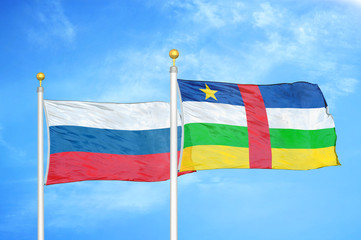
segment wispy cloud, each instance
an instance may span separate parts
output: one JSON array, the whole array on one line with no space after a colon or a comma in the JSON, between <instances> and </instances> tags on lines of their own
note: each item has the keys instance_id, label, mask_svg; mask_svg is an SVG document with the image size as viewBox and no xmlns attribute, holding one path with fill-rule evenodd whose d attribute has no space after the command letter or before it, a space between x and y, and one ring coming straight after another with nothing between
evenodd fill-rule
<instances>
[{"instance_id":1,"label":"wispy cloud","mask_svg":"<svg viewBox=\"0 0 361 240\"><path fill-rule=\"evenodd\" d=\"M352 93L354 93L356 89L357 85L359 81L357 79L351 78L345 78L340 80L341 83L338 84L340 90L345 93L347 94Z\"/></svg>"},{"instance_id":2,"label":"wispy cloud","mask_svg":"<svg viewBox=\"0 0 361 240\"><path fill-rule=\"evenodd\" d=\"M358 80L354 78L343 78L339 79L335 78L330 81L320 84L320 87L322 90L327 96L327 101L329 105L334 105L339 97L347 96L356 92L356 90L359 84L359 80Z\"/></svg>"},{"instance_id":3,"label":"wispy cloud","mask_svg":"<svg viewBox=\"0 0 361 240\"><path fill-rule=\"evenodd\" d=\"M272 8L270 4L268 3L263 3L259 6L261 6L261 11L255 11L253 14L254 22L255 26L259 27L263 27L271 25L280 25L283 18L282 14L278 9Z\"/></svg>"},{"instance_id":4,"label":"wispy cloud","mask_svg":"<svg viewBox=\"0 0 361 240\"><path fill-rule=\"evenodd\" d=\"M70 21L64 12L64 10L60 0L52 0L39 3L36 7L35 11L37 24L33 27L28 30L28 36L29 40L35 43L42 45L48 46L53 39L59 39L67 43L70 43L74 41L76 35L76 31L74 25Z\"/></svg>"},{"instance_id":5,"label":"wispy cloud","mask_svg":"<svg viewBox=\"0 0 361 240\"><path fill-rule=\"evenodd\" d=\"M262 182L251 182L246 180L240 181L238 177L235 177L230 174L212 174L212 170L207 172L198 174L196 181L185 187L180 187L180 194L189 195L193 196L191 200L191 204L181 201L181 204L185 204L188 212L199 211L205 211L207 217L202 219L203 223L210 227L218 227L221 218L223 224L229 226L238 225L233 221L242 221L245 219L262 219L268 217L274 216L277 212L291 207L286 199L283 204L274 204L278 199L272 194L280 189L285 189L288 193L294 186L292 182L274 182L270 183ZM264 200L266 197L270 207L260 208L260 206L265 204ZM197 203L202 203L202 208L197 207ZM242 218L237 217L238 213L242 213ZM223 202L227 204L219 204Z\"/></svg>"},{"instance_id":6,"label":"wispy cloud","mask_svg":"<svg viewBox=\"0 0 361 240\"><path fill-rule=\"evenodd\" d=\"M169 75L166 66L171 66L171 61L168 55L168 49L155 47L151 48L138 50L131 49L123 50L116 50L105 57L104 66L99 70L99 74L105 79L100 79L100 82L107 82L107 86L103 86L103 90L101 94L96 100L101 101L138 102L151 101L169 101L169 91L166 90L169 86Z\"/></svg>"},{"instance_id":7,"label":"wispy cloud","mask_svg":"<svg viewBox=\"0 0 361 240\"><path fill-rule=\"evenodd\" d=\"M45 207L47 215L47 223L49 226L63 228L73 228L95 226L100 221L110 218L124 217L130 213L134 216L138 214L144 214L153 211L166 203L168 199L169 187L167 182L145 183L135 183L114 181L110 182L84 182L50 186L46 188L45 195Z\"/></svg>"},{"instance_id":8,"label":"wispy cloud","mask_svg":"<svg viewBox=\"0 0 361 240\"><path fill-rule=\"evenodd\" d=\"M173 8L176 12L178 8L182 12L186 11L190 18L193 23L201 24L207 27L215 28L219 28L229 24L237 24L244 21L244 4L240 1L217 1L195 0L187 0L185 1L175 0L165 2L166 9Z\"/></svg>"},{"instance_id":9,"label":"wispy cloud","mask_svg":"<svg viewBox=\"0 0 361 240\"><path fill-rule=\"evenodd\" d=\"M303 78L299 80L321 83L331 78L343 79L348 77L350 73L357 73L356 68L347 64L345 60L348 51L354 51L356 47L360 52L361 36L356 26L359 18L355 15L341 9L333 7L326 9L311 8L301 14L270 2L256 3L245 3L240 1L214 2L194 0L195 1L175 1L167 2L166 6L174 12L178 13L186 21L191 21L194 25L187 23L187 31L177 31L178 42L176 37L169 37L170 41L178 43L187 50L181 57L179 63L182 67L180 74L183 78L252 83L274 83L274 78L293 80L297 72L289 76L271 76L270 73L276 68L283 65L289 66L291 64L297 71L301 71ZM243 41L250 33L256 41L243 46ZM230 14L231 9L237 9L239 16L239 21L233 21L235 15ZM206 26L199 31L193 29L199 29L200 23ZM214 22L207 20L213 14L218 15L212 17ZM212 48L208 47L207 41L212 41ZM181 27L185 23L177 22ZM181 35L183 42L178 39ZM228 41L227 36L232 36Z\"/></svg>"},{"instance_id":10,"label":"wispy cloud","mask_svg":"<svg viewBox=\"0 0 361 240\"><path fill-rule=\"evenodd\" d=\"M46 228L65 228L69 229L96 228L100 222L118 219L128 219L154 213L154 212L169 206L169 181L148 183L134 182L110 181L89 181L83 182L45 186L44 191ZM36 199L21 198L13 203L13 211L0 213L0 231L13 232L20 232L26 227L33 224L36 218ZM195 174L190 174L179 178L179 185L180 189L185 189L189 186L195 185L201 181ZM36 179L24 179L26 180L14 181L8 184L17 184L28 181L36 184Z\"/></svg>"},{"instance_id":11,"label":"wispy cloud","mask_svg":"<svg viewBox=\"0 0 361 240\"><path fill-rule=\"evenodd\" d=\"M347 52L361 51L361 35L357 27L358 17L345 11L332 7L325 9L312 8L300 14L270 2L256 3L246 3L239 1L213 2L202 0L189 0L183 1L173 0L158 4L166 12L170 10L170 15L178 14L180 20L173 21L175 32L171 31L165 34L160 34L149 40L147 47L139 48L119 48L99 57L92 68L90 78L97 78L97 89L91 91L94 97L90 100L103 101L132 102L157 101L169 101L169 80L168 67L171 63L168 54L170 44L180 50L181 57L177 60L179 68L179 77L187 79L198 79L245 83L270 83L290 81L309 81L318 83L326 89L337 89L337 83L346 79L354 79L348 84L357 87L358 71L356 66L348 61ZM56 10L55 18L71 29L72 25L65 16L60 3L55 1ZM280 66L293 67L281 75L273 73ZM252 38L257 40L245 44L242 40L252 33ZM354 93L351 91L341 91L336 98ZM74 81L64 81L64 86L74 86ZM70 40L75 34L68 34ZM84 82L79 81L84 89ZM212 44L206 43L212 40Z\"/></svg>"},{"instance_id":12,"label":"wispy cloud","mask_svg":"<svg viewBox=\"0 0 361 240\"><path fill-rule=\"evenodd\" d=\"M342 3L350 4L354 6L361 7L361 1L359 0L332 0L330 1L334 1Z\"/></svg>"},{"instance_id":13,"label":"wispy cloud","mask_svg":"<svg viewBox=\"0 0 361 240\"><path fill-rule=\"evenodd\" d=\"M255 43L249 58L254 64L263 66L260 71L265 72L270 70L276 66L282 64L292 64L300 69L306 81L313 81L325 86L326 91L333 89L339 89L339 94L333 94L333 99L353 93L358 81L355 77L348 77L351 75L357 76L357 67L347 63L347 52L354 51L360 51L361 35L354 26L358 18L352 14L348 15L344 12L334 9L324 10L320 11L316 9L298 17L285 9L279 9L268 3L260 5L262 11L257 11L253 14L255 26L261 28L267 36L266 40ZM255 70L254 66L251 62L249 69Z\"/></svg>"},{"instance_id":14,"label":"wispy cloud","mask_svg":"<svg viewBox=\"0 0 361 240\"><path fill-rule=\"evenodd\" d=\"M8 156L17 157L24 157L26 154L26 152L17 147L15 147L6 141L3 136L3 129L1 125L0 127L0 148L2 147L4 148L9 152Z\"/></svg>"},{"instance_id":15,"label":"wispy cloud","mask_svg":"<svg viewBox=\"0 0 361 240\"><path fill-rule=\"evenodd\" d=\"M262 3L246 3L239 1L213 2L201 0L191 0L183 1L173 0L159 5L165 12L170 10L171 15L178 14L182 21L174 21L175 32L171 31L166 35L160 35L149 41L148 47L137 49L132 48L124 49L116 49L103 57L103 66L98 65L94 74L102 78L99 82L106 83L99 87L99 96L94 100L105 101L134 102L159 100L169 101L169 81L168 68L170 61L168 54L169 49L164 47L170 44L180 50L181 57L177 60L179 68L179 78L196 79L246 83L273 83L281 81L309 81L321 84L327 82L328 84L350 78L356 81L357 77L352 74L357 72L356 68L344 61L347 57L346 52L355 50L361 41L361 36L355 25L356 17L334 8L319 10L315 8L300 14L293 12L286 8L266 2ZM288 71L289 76L270 75L277 67L291 64L297 71L301 71L302 78L294 78L299 72ZM256 41L244 45L242 40L249 32ZM206 41L212 41L212 45L208 45ZM229 40L226 36L232 36ZM339 53L333 54L334 50Z\"/></svg>"},{"instance_id":16,"label":"wispy cloud","mask_svg":"<svg viewBox=\"0 0 361 240\"><path fill-rule=\"evenodd\" d=\"M5 232L6 233L10 233L14 237L20 237L16 239L21 239L20 236L23 237L28 235L27 233L22 231L23 230L31 228L33 226L33 222L36 221L36 202L28 199L25 201L21 200L21 204L17 205L18 204L12 204L17 206L17 208L11 212L5 211L0 214L0 235Z\"/></svg>"}]
</instances>

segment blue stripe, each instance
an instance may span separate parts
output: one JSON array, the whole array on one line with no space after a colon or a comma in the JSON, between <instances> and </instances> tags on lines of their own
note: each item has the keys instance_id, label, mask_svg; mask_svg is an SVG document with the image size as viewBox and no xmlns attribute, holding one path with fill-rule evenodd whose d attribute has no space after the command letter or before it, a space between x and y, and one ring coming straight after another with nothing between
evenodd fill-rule
<instances>
[{"instance_id":1,"label":"blue stripe","mask_svg":"<svg viewBox=\"0 0 361 240\"><path fill-rule=\"evenodd\" d=\"M323 95L320 89L317 84L313 84L305 82L295 82L297 83L287 84L263 85L259 85L260 92L261 92L266 108L317 108L326 107L327 105Z\"/></svg>"},{"instance_id":2,"label":"blue stripe","mask_svg":"<svg viewBox=\"0 0 361 240\"><path fill-rule=\"evenodd\" d=\"M196 81L182 80L178 79L178 83L179 87L181 93L182 101L196 101L207 102L220 103L244 106L243 100L241 96L240 91L237 84L225 83L218 82ZM205 100L206 94L199 89L206 89L205 83L212 90L216 90L215 97L218 99L216 100L211 97Z\"/></svg>"},{"instance_id":3,"label":"blue stripe","mask_svg":"<svg viewBox=\"0 0 361 240\"><path fill-rule=\"evenodd\" d=\"M163 153L170 152L170 128L161 129L133 131L104 129L93 128L74 126L51 126L49 130L50 134L50 153L71 152L89 152L114 154L135 155L139 155ZM181 136L181 127L178 127L178 150L180 150Z\"/></svg>"},{"instance_id":4,"label":"blue stripe","mask_svg":"<svg viewBox=\"0 0 361 240\"><path fill-rule=\"evenodd\" d=\"M267 85L258 85L264 101L266 108L315 108L326 107L327 104L321 91L317 84L313 84L305 82L297 82L295 83L291 83ZM184 101L195 101L220 103L244 106L243 100L239 89L238 84L218 82L198 81L182 80L178 78L178 83L183 103ZM215 94L216 100L211 97L205 100L206 94L199 89L206 89L205 83L210 89L217 91Z\"/></svg>"}]
</instances>

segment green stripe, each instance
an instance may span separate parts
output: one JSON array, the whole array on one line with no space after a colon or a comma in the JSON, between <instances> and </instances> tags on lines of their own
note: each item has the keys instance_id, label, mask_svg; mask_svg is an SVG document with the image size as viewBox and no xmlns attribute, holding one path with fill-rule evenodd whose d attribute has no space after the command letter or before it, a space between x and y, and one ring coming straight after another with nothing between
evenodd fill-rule
<instances>
[{"instance_id":1,"label":"green stripe","mask_svg":"<svg viewBox=\"0 0 361 240\"><path fill-rule=\"evenodd\" d=\"M192 123L184 125L184 148L192 146L203 145L218 145L240 147L248 147L248 131L247 127L243 127L230 125L205 123ZM270 129L271 147L274 148L299 149L311 149L335 146L336 142L336 134L334 128L326 128L328 129L312 130L280 129Z\"/></svg>"},{"instance_id":2,"label":"green stripe","mask_svg":"<svg viewBox=\"0 0 361 240\"><path fill-rule=\"evenodd\" d=\"M230 125L219 124L197 123L193 123L189 124L184 124L184 148L192 146L203 145L218 145L238 147L248 147L248 134L247 127L243 127Z\"/></svg>"},{"instance_id":3,"label":"green stripe","mask_svg":"<svg viewBox=\"0 0 361 240\"><path fill-rule=\"evenodd\" d=\"M334 128L326 128L328 129L310 130L283 129L270 129L271 145L272 148L305 149L311 149L322 148L326 147L335 146L336 142L336 134Z\"/></svg>"}]
</instances>

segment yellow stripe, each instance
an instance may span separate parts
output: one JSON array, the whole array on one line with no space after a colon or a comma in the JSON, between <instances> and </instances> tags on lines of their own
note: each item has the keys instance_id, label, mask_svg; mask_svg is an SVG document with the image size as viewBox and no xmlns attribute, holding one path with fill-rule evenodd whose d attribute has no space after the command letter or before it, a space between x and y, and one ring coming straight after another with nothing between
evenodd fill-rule
<instances>
[{"instance_id":1,"label":"yellow stripe","mask_svg":"<svg viewBox=\"0 0 361 240\"><path fill-rule=\"evenodd\" d=\"M181 163L180 171L203 170L209 169L232 168L249 168L249 149L245 148L225 146L213 145L200 145L198 146L188 147L183 150L182 162Z\"/></svg>"},{"instance_id":2,"label":"yellow stripe","mask_svg":"<svg viewBox=\"0 0 361 240\"><path fill-rule=\"evenodd\" d=\"M335 151L335 146L331 147L315 149L280 149L272 148L272 168L275 169L304 170L314 169L329 166L333 166L340 165L338 158Z\"/></svg>"},{"instance_id":3,"label":"yellow stripe","mask_svg":"<svg viewBox=\"0 0 361 240\"><path fill-rule=\"evenodd\" d=\"M214 145L200 145L198 146L188 147L183 150L183 155L180 170L181 171L205 170L210 169L235 168L249 168L249 149L245 148ZM331 147L314 149L280 149L272 148L272 169L305 170L314 169L329 166L334 166L341 165L338 160L335 150L335 146Z\"/></svg>"}]
</instances>

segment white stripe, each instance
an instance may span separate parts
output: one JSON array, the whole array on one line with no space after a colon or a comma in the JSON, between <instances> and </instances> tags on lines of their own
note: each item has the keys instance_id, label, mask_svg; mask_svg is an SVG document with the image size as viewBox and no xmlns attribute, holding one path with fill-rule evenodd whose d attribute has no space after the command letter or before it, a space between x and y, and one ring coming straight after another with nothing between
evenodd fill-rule
<instances>
[{"instance_id":1,"label":"white stripe","mask_svg":"<svg viewBox=\"0 0 361 240\"><path fill-rule=\"evenodd\" d=\"M292 129L311 130L330 128L334 128L335 126L332 116L328 112L326 108L313 108L309 109L295 108L266 108L270 128ZM190 102L183 102L184 118L184 124L191 123L214 123L241 126L247 126L245 107L241 106L226 104L188 101Z\"/></svg>"},{"instance_id":2,"label":"white stripe","mask_svg":"<svg viewBox=\"0 0 361 240\"><path fill-rule=\"evenodd\" d=\"M201 102L191 101L183 102L184 120L184 124L191 123L215 123L232 125L243 126L247 126L247 122L245 108L244 106L240 106L227 104L217 103Z\"/></svg>"},{"instance_id":3,"label":"white stripe","mask_svg":"<svg viewBox=\"0 0 361 240\"><path fill-rule=\"evenodd\" d=\"M303 108L266 108L270 128L294 129L307 130L312 130L330 128L335 128L334 122L332 116L328 113L326 108L311 108L307 109Z\"/></svg>"},{"instance_id":4,"label":"white stripe","mask_svg":"<svg viewBox=\"0 0 361 240\"><path fill-rule=\"evenodd\" d=\"M60 125L88 127L108 129L137 130L144 130L166 128L170 128L170 107L169 103L163 102L157 102L135 103L130 104L110 103L83 102L79 101L60 101L44 100L45 107L49 126L56 126ZM178 118L178 123L180 123L180 118Z\"/></svg>"}]
</instances>

